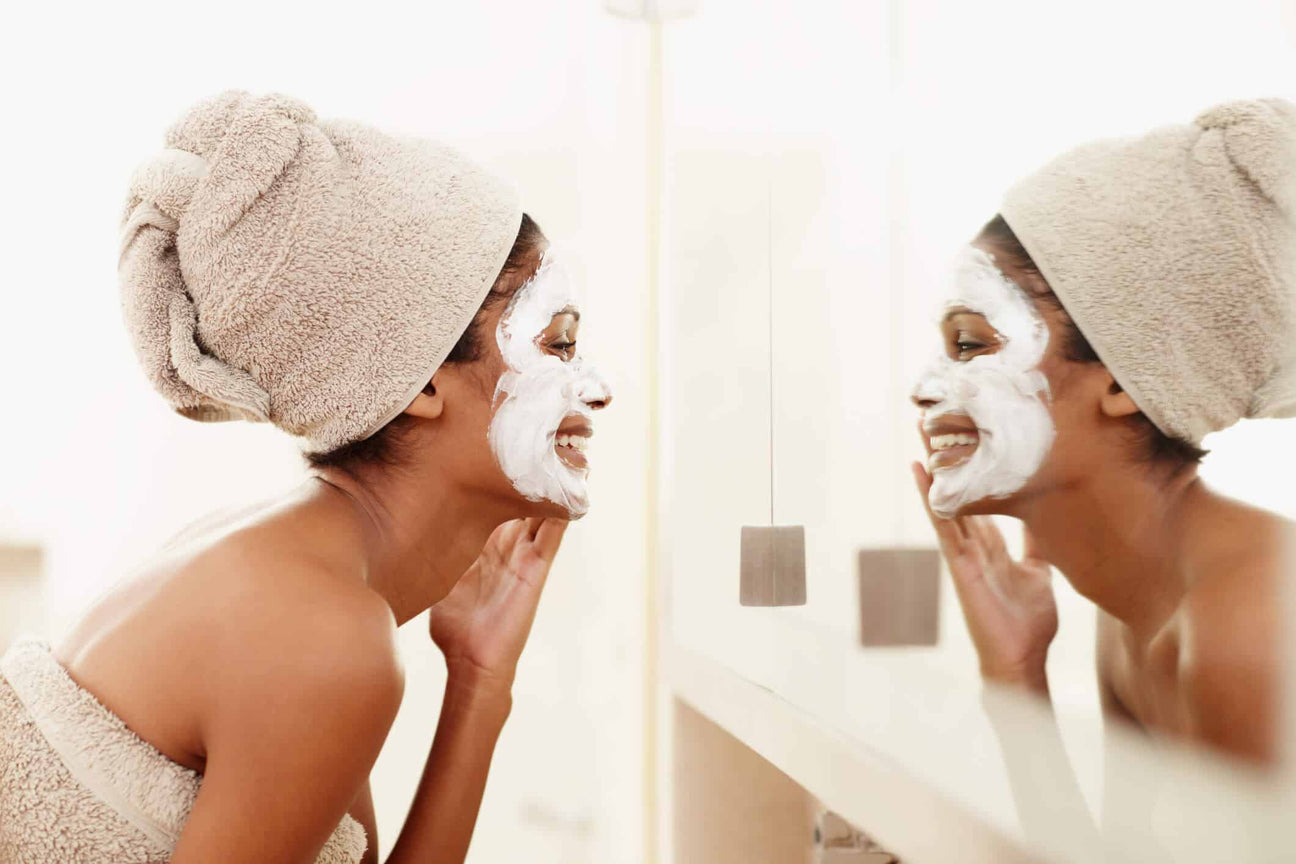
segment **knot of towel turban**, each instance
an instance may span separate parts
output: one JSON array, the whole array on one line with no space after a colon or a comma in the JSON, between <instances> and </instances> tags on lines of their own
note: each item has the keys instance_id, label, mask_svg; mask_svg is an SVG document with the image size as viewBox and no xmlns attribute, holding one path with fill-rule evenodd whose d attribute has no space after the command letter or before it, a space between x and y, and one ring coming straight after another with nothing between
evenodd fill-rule
<instances>
[{"instance_id":1,"label":"knot of towel turban","mask_svg":"<svg viewBox=\"0 0 1296 864\"><path fill-rule=\"evenodd\" d=\"M208 176L208 163L195 153L169 147L137 168L131 180L127 215L119 237L118 277L136 289L123 294L123 310L139 352L149 357L159 379L155 383L169 396L179 413L195 419L212 420L245 419L263 423L270 420L270 395L245 371L232 366L204 351L197 339L198 317L182 272L177 248L177 232L201 181Z\"/></svg>"},{"instance_id":2,"label":"knot of towel turban","mask_svg":"<svg viewBox=\"0 0 1296 864\"><path fill-rule=\"evenodd\" d=\"M518 236L522 213L516 189L451 148L426 139L394 136L352 120L320 117L304 102L285 94L228 90L195 103L166 130L164 151L137 170L119 223L123 229L119 279L126 325L146 376L179 414L199 420L263 419L304 440L312 452L324 452L374 434L414 400L475 316Z\"/></svg>"},{"instance_id":3,"label":"knot of towel turban","mask_svg":"<svg viewBox=\"0 0 1296 864\"><path fill-rule=\"evenodd\" d=\"M1296 104L1282 99L1269 98L1256 100L1228 102L1203 111L1194 121L1207 134L1218 132L1222 137L1224 149L1235 168L1280 208L1288 220L1296 219L1296 166L1291 162L1296 155Z\"/></svg>"},{"instance_id":4,"label":"knot of towel turban","mask_svg":"<svg viewBox=\"0 0 1296 864\"><path fill-rule=\"evenodd\" d=\"M1272 244L1279 249L1275 269L1286 268L1288 284L1296 285L1296 210L1296 104L1285 100L1271 98L1232 102L1208 109L1194 120L1208 135L1217 131L1222 137L1224 149L1236 170L1277 206L1284 218L1281 227L1285 242ZM1296 418L1296 344L1286 351L1287 356L1278 360L1276 370L1268 381L1256 390L1247 416L1261 418ZM1296 298L1288 290L1288 306L1296 309Z\"/></svg>"}]
</instances>

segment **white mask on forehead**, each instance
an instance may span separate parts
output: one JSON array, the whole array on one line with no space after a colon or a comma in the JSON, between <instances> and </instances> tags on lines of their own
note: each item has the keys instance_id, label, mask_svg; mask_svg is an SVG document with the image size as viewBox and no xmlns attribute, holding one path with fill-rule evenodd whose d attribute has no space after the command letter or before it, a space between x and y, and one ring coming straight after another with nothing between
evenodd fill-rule
<instances>
[{"instance_id":1,"label":"white mask on forehead","mask_svg":"<svg viewBox=\"0 0 1296 864\"><path fill-rule=\"evenodd\" d=\"M496 407L488 435L492 450L503 471L522 495L531 501L549 500L565 508L573 519L588 512L587 469L579 469L565 463L554 450L557 429L565 419L575 414L590 419L593 411L588 402L605 402L610 395L608 386L592 365L577 357L567 361L542 349L536 341L558 313L575 306L571 282L563 266L546 252L536 273L515 293L497 327L496 339L506 367L498 382L494 399Z\"/></svg>"},{"instance_id":2,"label":"white mask on forehead","mask_svg":"<svg viewBox=\"0 0 1296 864\"><path fill-rule=\"evenodd\" d=\"M924 424L934 427L944 415L966 415L977 427L979 441L971 456L960 464L933 469L929 503L935 515L949 519L965 506L987 498L1005 498L1020 490L1041 466L1054 440L1055 430L1046 404L1050 397L1048 380L1038 368L1048 344L1048 329L1029 297L997 268L990 254L969 246L960 253L955 268L954 291L941 312L960 307L982 315L1003 339L998 351L957 362L943 353L924 373L914 390L915 397L935 403L924 411Z\"/></svg>"}]
</instances>

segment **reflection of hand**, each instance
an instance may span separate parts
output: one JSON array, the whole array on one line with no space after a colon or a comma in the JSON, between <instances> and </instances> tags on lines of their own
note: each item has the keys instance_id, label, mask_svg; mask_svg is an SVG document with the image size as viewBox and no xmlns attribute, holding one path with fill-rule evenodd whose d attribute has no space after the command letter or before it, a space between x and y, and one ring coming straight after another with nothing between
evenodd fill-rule
<instances>
[{"instance_id":1,"label":"reflection of hand","mask_svg":"<svg viewBox=\"0 0 1296 864\"><path fill-rule=\"evenodd\" d=\"M1050 565L1041 557L1031 534L1024 529L1025 550L1021 562L1009 556L1002 534L989 516L972 516L943 519L933 514L926 502L933 479L921 464L913 463L914 476L946 560L979 658L982 677L1002 683L1023 685L1047 693L1044 665L1048 648L1058 629L1057 610L1052 590Z\"/></svg>"},{"instance_id":2,"label":"reflection of hand","mask_svg":"<svg viewBox=\"0 0 1296 864\"><path fill-rule=\"evenodd\" d=\"M445 598L430 608L429 635L445 656L450 675L469 677L474 683L508 692L511 687L516 666L530 631L544 584L568 523L564 520L534 518L503 523L492 533L479 556Z\"/></svg>"}]
</instances>

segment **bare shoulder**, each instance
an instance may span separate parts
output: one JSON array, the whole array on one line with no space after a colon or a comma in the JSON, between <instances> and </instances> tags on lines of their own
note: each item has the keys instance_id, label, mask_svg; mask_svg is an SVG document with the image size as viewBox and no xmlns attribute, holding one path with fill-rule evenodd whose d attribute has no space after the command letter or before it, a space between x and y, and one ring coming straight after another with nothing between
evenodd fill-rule
<instances>
[{"instance_id":1,"label":"bare shoulder","mask_svg":"<svg viewBox=\"0 0 1296 864\"><path fill-rule=\"evenodd\" d=\"M1296 524L1276 514L1236 501L1223 498L1212 512L1213 530L1196 532L1202 537L1191 552L1187 575L1189 587L1183 609L1188 624L1201 635L1242 636L1259 624L1276 620L1276 605L1281 576L1292 562L1291 553L1296 550ZM1223 644L1210 643L1210 647L1225 648ZM1241 638L1243 645L1252 639Z\"/></svg>"},{"instance_id":2,"label":"bare shoulder","mask_svg":"<svg viewBox=\"0 0 1296 864\"><path fill-rule=\"evenodd\" d=\"M365 783L399 708L405 682L395 645L395 622L386 604L367 587L349 559L324 553L292 531L252 529L222 539L189 565L185 578L222 582L205 593L208 602L198 636L209 652L198 673L204 676L206 769L202 790L176 851L175 860L247 860L248 850L255 850L259 860L310 860L363 792ZM231 823L248 827L242 834L227 830Z\"/></svg>"},{"instance_id":3,"label":"bare shoulder","mask_svg":"<svg viewBox=\"0 0 1296 864\"><path fill-rule=\"evenodd\" d=\"M184 578L202 582L205 604L196 635L211 659L203 664L204 689L213 697L208 712L224 721L244 722L238 715L246 707L272 705L309 709L314 699L335 710L353 702L386 731L403 694L404 677L396 645L394 616L385 602L365 585L357 569L321 552L299 538L265 527L255 527L229 536L200 555L188 567Z\"/></svg>"},{"instance_id":4,"label":"bare shoulder","mask_svg":"<svg viewBox=\"0 0 1296 864\"><path fill-rule=\"evenodd\" d=\"M1287 545L1292 536L1292 524L1279 516L1232 501L1222 515L1218 541L1207 545L1195 564L1190 588L1181 607L1185 642L1180 669L1186 704L1196 737L1234 754L1261 761L1272 758L1278 680L1281 616L1281 578L1289 562Z\"/></svg>"}]
</instances>

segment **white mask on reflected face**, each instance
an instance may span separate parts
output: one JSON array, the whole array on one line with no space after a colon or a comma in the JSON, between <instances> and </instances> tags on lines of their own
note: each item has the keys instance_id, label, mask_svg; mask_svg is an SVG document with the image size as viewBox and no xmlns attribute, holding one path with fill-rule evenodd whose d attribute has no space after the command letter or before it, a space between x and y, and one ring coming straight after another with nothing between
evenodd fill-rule
<instances>
[{"instance_id":1,"label":"white mask on reflected face","mask_svg":"<svg viewBox=\"0 0 1296 864\"><path fill-rule=\"evenodd\" d=\"M584 463L583 447L592 431L593 404L610 400L610 389L596 369L578 356L567 361L542 349L536 340L549 327L555 314L576 308L571 283L562 265L546 252L536 273L515 293L497 327L497 342L506 367L495 388L495 411L488 435L493 454L515 487L529 501L549 500L565 508L573 519L588 512L587 467L568 463L555 449L560 425L573 433L568 458Z\"/></svg>"},{"instance_id":2,"label":"white mask on reflected face","mask_svg":"<svg viewBox=\"0 0 1296 864\"><path fill-rule=\"evenodd\" d=\"M998 351L960 362L943 354L924 373L914 390L914 397L935 403L924 410L924 432L938 439L937 433L971 432L961 427L975 425L975 443L971 455L953 464L942 465L939 451L928 460L933 480L928 498L934 514L950 519L965 506L987 498L1005 498L1019 491L1041 466L1055 438L1055 429L1047 406L1050 396L1048 380L1038 368L1048 344L1048 328L1029 297L1000 271L989 254L969 246L957 258L953 293L942 311L961 307L983 316L1003 340ZM956 439L933 440L942 447L955 443Z\"/></svg>"}]
</instances>

